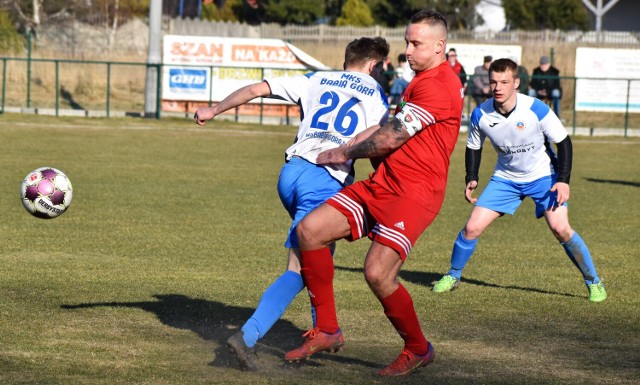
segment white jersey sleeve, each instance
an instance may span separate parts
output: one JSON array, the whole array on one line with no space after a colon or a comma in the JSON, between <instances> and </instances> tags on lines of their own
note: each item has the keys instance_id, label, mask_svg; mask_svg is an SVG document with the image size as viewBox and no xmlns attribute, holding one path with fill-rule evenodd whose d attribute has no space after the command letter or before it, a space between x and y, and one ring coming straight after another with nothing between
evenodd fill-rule
<instances>
[{"instance_id":1,"label":"white jersey sleeve","mask_svg":"<svg viewBox=\"0 0 640 385\"><path fill-rule=\"evenodd\" d=\"M503 178L517 182L529 182L555 173L556 156L549 143L557 143L565 139L568 135L564 127L558 118L548 106L539 100L522 94L517 94L516 108L509 114L505 116L496 111L493 105L493 98L484 102L474 110L471 116L467 147L473 149L480 149L485 138L489 138L498 155L494 175Z\"/></svg>"},{"instance_id":2,"label":"white jersey sleeve","mask_svg":"<svg viewBox=\"0 0 640 385\"><path fill-rule=\"evenodd\" d=\"M375 79L363 73L342 71L325 71L285 78L266 79L271 88L272 95L300 105L302 119L298 131L295 143L286 150L287 161L293 157L300 157L312 163L316 162L317 155L321 152L336 147L347 142L356 135L371 126L386 123L388 117L389 109L386 96ZM353 179L353 161L349 160L346 164L325 166L331 175L342 183L351 183Z\"/></svg>"},{"instance_id":3,"label":"white jersey sleeve","mask_svg":"<svg viewBox=\"0 0 640 385\"><path fill-rule=\"evenodd\" d=\"M305 75L293 75L295 76L273 78L264 80L269 84L271 91L270 97L273 97L281 99L297 104L303 96L305 96L308 90L309 84L309 78Z\"/></svg>"},{"instance_id":4,"label":"white jersey sleeve","mask_svg":"<svg viewBox=\"0 0 640 385\"><path fill-rule=\"evenodd\" d=\"M478 105L473 111L471 117L469 121L469 126L468 137L466 147L475 150L481 149L485 138L484 132L480 129L479 124L480 118L484 115L483 111Z\"/></svg>"}]
</instances>

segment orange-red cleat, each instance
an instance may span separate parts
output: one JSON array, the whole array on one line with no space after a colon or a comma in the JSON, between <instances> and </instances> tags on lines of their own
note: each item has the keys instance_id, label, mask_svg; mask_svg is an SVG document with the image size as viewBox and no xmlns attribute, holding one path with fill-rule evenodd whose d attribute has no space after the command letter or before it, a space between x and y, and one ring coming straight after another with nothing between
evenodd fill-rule
<instances>
[{"instance_id":1,"label":"orange-red cleat","mask_svg":"<svg viewBox=\"0 0 640 385\"><path fill-rule=\"evenodd\" d=\"M317 327L306 332L302 337L308 337L302 346L286 353L284 357L285 361L292 362L298 362L305 359L318 352L327 351L334 353L340 351L344 344L344 340L343 335L340 329L334 334L322 333Z\"/></svg>"},{"instance_id":2,"label":"orange-red cleat","mask_svg":"<svg viewBox=\"0 0 640 385\"><path fill-rule=\"evenodd\" d=\"M414 372L421 367L425 366L434 361L435 357L435 352L431 344L429 342L428 352L424 355L416 355L404 349L399 356L389 365L380 371L378 373L382 376L404 376Z\"/></svg>"}]
</instances>

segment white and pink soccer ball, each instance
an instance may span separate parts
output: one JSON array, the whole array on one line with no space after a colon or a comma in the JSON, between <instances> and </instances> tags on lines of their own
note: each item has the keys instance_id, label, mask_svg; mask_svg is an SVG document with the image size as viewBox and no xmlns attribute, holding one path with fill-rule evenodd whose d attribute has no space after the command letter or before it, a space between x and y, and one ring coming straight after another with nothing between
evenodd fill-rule
<instances>
[{"instance_id":1,"label":"white and pink soccer ball","mask_svg":"<svg viewBox=\"0 0 640 385\"><path fill-rule=\"evenodd\" d=\"M52 167L43 167L30 172L24 179L21 186L21 200L23 205L28 212L36 217L41 218L48 219L57 217L65 212L71 203L72 199L72 186L70 181L66 175L61 171Z\"/></svg>"}]
</instances>

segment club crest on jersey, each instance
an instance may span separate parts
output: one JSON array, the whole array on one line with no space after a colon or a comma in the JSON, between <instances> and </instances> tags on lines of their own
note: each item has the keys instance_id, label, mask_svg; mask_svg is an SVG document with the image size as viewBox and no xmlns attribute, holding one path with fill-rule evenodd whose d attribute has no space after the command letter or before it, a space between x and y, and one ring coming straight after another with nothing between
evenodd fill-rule
<instances>
[{"instance_id":1,"label":"club crest on jersey","mask_svg":"<svg viewBox=\"0 0 640 385\"><path fill-rule=\"evenodd\" d=\"M524 131L526 127L525 123L522 121L517 121L515 125L517 130L520 131Z\"/></svg>"}]
</instances>

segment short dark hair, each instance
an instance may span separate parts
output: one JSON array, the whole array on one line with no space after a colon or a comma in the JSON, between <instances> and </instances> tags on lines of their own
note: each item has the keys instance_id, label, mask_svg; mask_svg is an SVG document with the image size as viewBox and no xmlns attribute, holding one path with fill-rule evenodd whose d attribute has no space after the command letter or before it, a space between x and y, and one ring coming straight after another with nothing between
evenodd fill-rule
<instances>
[{"instance_id":1,"label":"short dark hair","mask_svg":"<svg viewBox=\"0 0 640 385\"><path fill-rule=\"evenodd\" d=\"M438 24L445 28L445 32L448 32L448 24L446 18L439 12L426 9L423 9L414 14L411 18L410 23L412 24L425 23L434 26Z\"/></svg>"},{"instance_id":2,"label":"short dark hair","mask_svg":"<svg viewBox=\"0 0 640 385\"><path fill-rule=\"evenodd\" d=\"M370 60L374 60L378 62L381 62L388 56L390 49L388 42L383 37L376 37L372 38L366 37L362 37L349 42L345 49L345 58L344 62L345 68L352 65L360 65L365 63Z\"/></svg>"},{"instance_id":3,"label":"short dark hair","mask_svg":"<svg viewBox=\"0 0 640 385\"><path fill-rule=\"evenodd\" d=\"M513 73L515 78L519 77L518 76L518 65L513 60L506 58L502 58L496 60L492 62L489 68L489 75L493 72L499 73L503 73L509 70Z\"/></svg>"}]
</instances>

